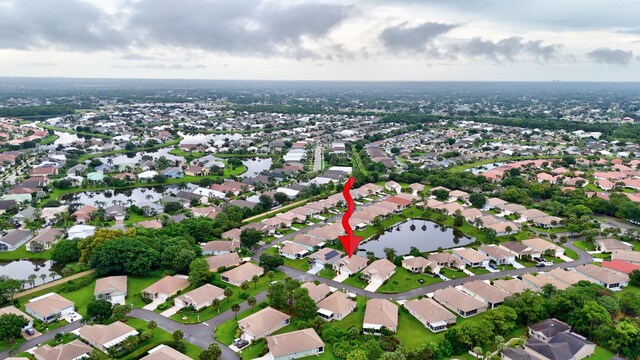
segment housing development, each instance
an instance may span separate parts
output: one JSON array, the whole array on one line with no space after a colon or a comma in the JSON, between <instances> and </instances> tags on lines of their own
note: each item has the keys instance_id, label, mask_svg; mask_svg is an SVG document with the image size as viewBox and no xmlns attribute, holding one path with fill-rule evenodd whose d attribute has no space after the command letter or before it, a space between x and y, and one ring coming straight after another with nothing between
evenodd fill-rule
<instances>
[{"instance_id":1,"label":"housing development","mask_svg":"<svg viewBox=\"0 0 640 360\"><path fill-rule=\"evenodd\" d=\"M549 83L542 92L510 84L461 84L442 88L429 84L373 84L246 83L129 81L110 87L88 82L82 89L62 80L50 87L2 87L0 95L0 358L49 360L96 359L450 359L636 359L640 351L640 160L638 96L620 83L592 90L588 84L566 87ZM346 233L341 223L347 204L341 190L351 176L356 182L350 192L356 207L348 223L363 240L350 258L337 239Z\"/></svg>"}]
</instances>

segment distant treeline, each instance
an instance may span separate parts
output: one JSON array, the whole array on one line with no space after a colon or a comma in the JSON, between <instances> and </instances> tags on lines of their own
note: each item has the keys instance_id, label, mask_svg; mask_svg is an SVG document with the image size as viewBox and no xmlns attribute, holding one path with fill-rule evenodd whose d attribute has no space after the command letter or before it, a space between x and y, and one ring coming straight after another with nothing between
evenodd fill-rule
<instances>
[{"instance_id":1,"label":"distant treeline","mask_svg":"<svg viewBox=\"0 0 640 360\"><path fill-rule=\"evenodd\" d=\"M22 117L45 116L65 115L69 114L73 114L75 110L73 107L66 105L47 105L45 106L28 106L12 107L0 108L0 117Z\"/></svg>"},{"instance_id":2,"label":"distant treeline","mask_svg":"<svg viewBox=\"0 0 640 360\"><path fill-rule=\"evenodd\" d=\"M570 132L580 130L587 132L602 132L603 138L624 140L628 140L636 142L640 139L640 124L595 123L592 123L554 119L533 119L511 118L500 118L467 116L463 117L445 116L406 114L390 114L383 117L382 122L393 122L409 124L438 122L440 120L465 120L504 126L513 126L531 129L552 130L565 130Z\"/></svg>"}]
</instances>

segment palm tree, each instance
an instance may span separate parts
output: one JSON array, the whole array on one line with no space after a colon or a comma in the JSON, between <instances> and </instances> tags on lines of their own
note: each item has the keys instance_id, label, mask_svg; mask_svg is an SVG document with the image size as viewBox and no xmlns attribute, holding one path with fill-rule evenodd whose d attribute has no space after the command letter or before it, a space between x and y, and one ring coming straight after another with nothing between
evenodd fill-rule
<instances>
[{"instance_id":1,"label":"palm tree","mask_svg":"<svg viewBox=\"0 0 640 360\"><path fill-rule=\"evenodd\" d=\"M229 301L229 297L233 295L233 290L230 288L225 288L224 291L224 295L227 299L227 301Z\"/></svg>"},{"instance_id":2,"label":"palm tree","mask_svg":"<svg viewBox=\"0 0 640 360\"><path fill-rule=\"evenodd\" d=\"M251 307L253 308L256 304L257 302L256 298L252 296L252 297L247 298L247 304Z\"/></svg>"},{"instance_id":3,"label":"palm tree","mask_svg":"<svg viewBox=\"0 0 640 360\"><path fill-rule=\"evenodd\" d=\"M174 341L178 342L184 338L184 333L182 330L178 329L174 331L172 335Z\"/></svg>"},{"instance_id":4,"label":"palm tree","mask_svg":"<svg viewBox=\"0 0 640 360\"><path fill-rule=\"evenodd\" d=\"M242 281L240 288L244 291L246 291L249 287L249 283L248 281L244 281L243 283Z\"/></svg>"},{"instance_id":5,"label":"palm tree","mask_svg":"<svg viewBox=\"0 0 640 360\"><path fill-rule=\"evenodd\" d=\"M48 274L50 275L49 276L52 280L53 282L54 278L55 280L56 274L52 272Z\"/></svg>"},{"instance_id":6,"label":"palm tree","mask_svg":"<svg viewBox=\"0 0 640 360\"><path fill-rule=\"evenodd\" d=\"M217 299L213 299L211 305L213 308L217 308L221 305L221 301L220 300L216 298Z\"/></svg>"},{"instance_id":7,"label":"palm tree","mask_svg":"<svg viewBox=\"0 0 640 360\"><path fill-rule=\"evenodd\" d=\"M269 271L267 274L268 279L269 277L270 282L272 282L274 277L275 277L275 273L273 271Z\"/></svg>"},{"instance_id":8,"label":"palm tree","mask_svg":"<svg viewBox=\"0 0 640 360\"><path fill-rule=\"evenodd\" d=\"M39 277L42 279L43 283L44 284L47 277L47 275L45 274L41 274Z\"/></svg>"},{"instance_id":9,"label":"palm tree","mask_svg":"<svg viewBox=\"0 0 640 360\"><path fill-rule=\"evenodd\" d=\"M236 303L231 306L231 309L234 313L234 318L237 319L237 314L240 310L240 305Z\"/></svg>"},{"instance_id":10,"label":"palm tree","mask_svg":"<svg viewBox=\"0 0 640 360\"><path fill-rule=\"evenodd\" d=\"M395 249L391 248L384 248L383 250L387 259L387 260L392 261L396 258L397 254L397 252Z\"/></svg>"},{"instance_id":11,"label":"palm tree","mask_svg":"<svg viewBox=\"0 0 640 360\"><path fill-rule=\"evenodd\" d=\"M152 334L153 332L153 330L157 327L157 323L154 321L150 321L147 325L147 327Z\"/></svg>"},{"instance_id":12,"label":"palm tree","mask_svg":"<svg viewBox=\"0 0 640 360\"><path fill-rule=\"evenodd\" d=\"M28 281L29 283L32 288L35 286L35 280L37 279L37 275L33 274L32 274L28 276Z\"/></svg>"},{"instance_id":13,"label":"palm tree","mask_svg":"<svg viewBox=\"0 0 640 360\"><path fill-rule=\"evenodd\" d=\"M259 276L255 275L254 275L251 280L254 284L254 288L257 288L257 284L259 281Z\"/></svg>"}]
</instances>

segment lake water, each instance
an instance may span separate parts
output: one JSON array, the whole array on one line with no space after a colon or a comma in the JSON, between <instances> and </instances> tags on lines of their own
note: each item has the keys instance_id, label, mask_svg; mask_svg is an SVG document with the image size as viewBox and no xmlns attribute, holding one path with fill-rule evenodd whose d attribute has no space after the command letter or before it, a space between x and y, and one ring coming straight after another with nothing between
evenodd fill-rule
<instances>
[{"instance_id":1,"label":"lake water","mask_svg":"<svg viewBox=\"0 0 640 360\"><path fill-rule=\"evenodd\" d=\"M241 175L245 178L249 177L253 177L259 174L264 171L269 170L272 164L272 158L268 157L269 158L254 158L241 161L247 168L246 172Z\"/></svg>"},{"instance_id":2,"label":"lake water","mask_svg":"<svg viewBox=\"0 0 640 360\"><path fill-rule=\"evenodd\" d=\"M411 247L416 247L422 252L430 252L435 251L439 248L447 249L467 245L475 241L475 239L468 237L456 230L430 221L422 220L407 220L406 222L398 224L388 229L376 239L372 239L358 246L358 254L365 257L367 251L372 251L378 258L385 258L384 248L394 248L398 255L405 255L409 254Z\"/></svg>"},{"instance_id":3,"label":"lake water","mask_svg":"<svg viewBox=\"0 0 640 360\"><path fill-rule=\"evenodd\" d=\"M184 138L179 144L200 144L205 145L210 142L223 142L226 138L230 141L240 140L244 137L239 134L215 134L193 133L181 133L180 131L179 135Z\"/></svg>"},{"instance_id":4,"label":"lake water","mask_svg":"<svg viewBox=\"0 0 640 360\"><path fill-rule=\"evenodd\" d=\"M153 202L160 200L165 194L165 190L169 187L147 187L145 188L122 189L76 193L63 195L61 199L69 203L77 202L83 205L90 205L96 207L96 202L101 201L105 203L105 207L110 206L117 202L123 202L123 206L128 206L132 203L127 201L131 199L135 204L142 201Z\"/></svg>"},{"instance_id":5,"label":"lake water","mask_svg":"<svg viewBox=\"0 0 640 360\"><path fill-rule=\"evenodd\" d=\"M35 281L36 286L41 285L44 281L39 277L43 274L47 276L44 282L49 282L60 278L61 277L59 273L62 269L62 266L55 264L50 260L17 260L9 262L0 261L0 276L7 276L14 279L21 280L27 280L29 276L33 274L38 277ZM27 283L24 288L28 288L31 286ZM54 279L49 275L54 274Z\"/></svg>"},{"instance_id":6,"label":"lake water","mask_svg":"<svg viewBox=\"0 0 640 360\"><path fill-rule=\"evenodd\" d=\"M147 155L152 157L153 159L157 159L164 156L166 159L171 160L178 161L184 163L187 161L181 156L177 156L169 153L173 148L162 148L155 151L145 152L140 152L128 154L122 154L110 157L103 157L99 158L105 163L108 163L108 158L112 159L112 165L129 164L134 164L138 163L141 159L143 155Z\"/></svg>"},{"instance_id":7,"label":"lake water","mask_svg":"<svg viewBox=\"0 0 640 360\"><path fill-rule=\"evenodd\" d=\"M505 162L496 162L498 163L493 163L487 164L472 168L465 170L471 172L475 175L477 175L486 171L491 170L506 164Z\"/></svg>"},{"instance_id":8,"label":"lake water","mask_svg":"<svg viewBox=\"0 0 640 360\"><path fill-rule=\"evenodd\" d=\"M70 144L80 139L76 134L72 133L58 131L54 131L54 134L58 136L58 138L54 141L53 145L57 146L57 145L61 144L65 146Z\"/></svg>"}]
</instances>

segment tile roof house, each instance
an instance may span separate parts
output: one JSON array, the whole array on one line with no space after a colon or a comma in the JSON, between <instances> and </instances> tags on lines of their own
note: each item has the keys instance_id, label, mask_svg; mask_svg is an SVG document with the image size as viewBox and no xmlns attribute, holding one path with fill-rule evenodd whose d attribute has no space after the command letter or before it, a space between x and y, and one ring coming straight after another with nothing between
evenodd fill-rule
<instances>
[{"instance_id":1,"label":"tile roof house","mask_svg":"<svg viewBox=\"0 0 640 360\"><path fill-rule=\"evenodd\" d=\"M340 260L344 256L344 252L330 248L324 248L309 256L309 258L315 265L320 266L324 266L327 264L332 264Z\"/></svg>"},{"instance_id":2,"label":"tile roof house","mask_svg":"<svg viewBox=\"0 0 640 360\"><path fill-rule=\"evenodd\" d=\"M495 261L497 265L509 264L515 261L515 255L508 251L498 246L493 244L489 245L483 244L478 248L478 252L482 254L487 256L490 260Z\"/></svg>"},{"instance_id":3,"label":"tile roof house","mask_svg":"<svg viewBox=\"0 0 640 360\"><path fill-rule=\"evenodd\" d=\"M94 290L94 298L108 301L114 304L125 304L125 299L127 295L127 275L121 276L113 276L97 279Z\"/></svg>"},{"instance_id":4,"label":"tile roof house","mask_svg":"<svg viewBox=\"0 0 640 360\"><path fill-rule=\"evenodd\" d=\"M548 272L548 274L570 285L574 285L580 281L590 281L587 277L579 272L576 271L564 270L560 268L556 268Z\"/></svg>"},{"instance_id":5,"label":"tile roof house","mask_svg":"<svg viewBox=\"0 0 640 360\"><path fill-rule=\"evenodd\" d=\"M409 300L404 303L404 306L407 311L431 331L435 333L438 332L445 331L448 325L455 324L456 322L456 316L432 299L426 297L418 300Z\"/></svg>"},{"instance_id":6,"label":"tile roof house","mask_svg":"<svg viewBox=\"0 0 640 360\"><path fill-rule=\"evenodd\" d=\"M3 308L0 308L0 316L6 314L12 314L16 315L21 316L28 321L28 324L22 329L27 329L32 327L33 325L33 318L14 306L10 305Z\"/></svg>"},{"instance_id":7,"label":"tile roof house","mask_svg":"<svg viewBox=\"0 0 640 360\"><path fill-rule=\"evenodd\" d=\"M214 299L223 300L225 297L224 290L216 286L210 284L206 284L174 298L174 304L181 308L192 306L197 310L201 309L208 306L211 306Z\"/></svg>"},{"instance_id":8,"label":"tile roof house","mask_svg":"<svg viewBox=\"0 0 640 360\"><path fill-rule=\"evenodd\" d=\"M288 241L283 241L282 245L278 251L280 256L285 257L289 259L301 259L305 257L309 254L309 250L304 246Z\"/></svg>"},{"instance_id":9,"label":"tile roof house","mask_svg":"<svg viewBox=\"0 0 640 360\"><path fill-rule=\"evenodd\" d=\"M25 247L27 251L36 252L41 252L49 249L59 240L64 237L65 233L64 230L55 228L48 227L39 232L39 234L26 243Z\"/></svg>"},{"instance_id":10,"label":"tile roof house","mask_svg":"<svg viewBox=\"0 0 640 360\"><path fill-rule=\"evenodd\" d=\"M241 338L250 341L265 337L277 331L286 326L290 323L290 316L269 306L245 318L238 321L238 326L242 333Z\"/></svg>"},{"instance_id":11,"label":"tile roof house","mask_svg":"<svg viewBox=\"0 0 640 360\"><path fill-rule=\"evenodd\" d=\"M627 250L617 250L612 253L612 260L620 260L625 261L629 263L636 264L640 265L640 252L633 251Z\"/></svg>"},{"instance_id":12,"label":"tile roof house","mask_svg":"<svg viewBox=\"0 0 640 360\"><path fill-rule=\"evenodd\" d=\"M270 359L277 360L284 360L295 359L320 354L324 352L325 345L313 328L310 328L267 337L266 340L269 351Z\"/></svg>"},{"instance_id":13,"label":"tile roof house","mask_svg":"<svg viewBox=\"0 0 640 360\"><path fill-rule=\"evenodd\" d=\"M221 268L226 268L234 266L237 266L241 264L241 260L237 252L232 253L224 254L207 257L205 259L209 265L210 271L213 272L217 272Z\"/></svg>"},{"instance_id":14,"label":"tile roof house","mask_svg":"<svg viewBox=\"0 0 640 360\"><path fill-rule=\"evenodd\" d=\"M305 247L309 251L316 251L324 246L325 242L323 240L304 234L297 234L294 238L290 240L291 242Z\"/></svg>"},{"instance_id":15,"label":"tile roof house","mask_svg":"<svg viewBox=\"0 0 640 360\"><path fill-rule=\"evenodd\" d=\"M424 273L429 271L432 266L432 262L420 256L416 257L412 256L405 256L402 261L402 267L414 273Z\"/></svg>"},{"instance_id":16,"label":"tile roof house","mask_svg":"<svg viewBox=\"0 0 640 360\"><path fill-rule=\"evenodd\" d=\"M85 325L79 329L79 336L88 343L94 347L106 353L111 348L120 344L128 337L138 335L138 331L130 326L119 321L117 321L108 325L94 324L96 325Z\"/></svg>"},{"instance_id":17,"label":"tile roof house","mask_svg":"<svg viewBox=\"0 0 640 360\"><path fill-rule=\"evenodd\" d=\"M191 358L170 347L166 345L160 345L148 351L148 355L144 356L139 360L191 360Z\"/></svg>"},{"instance_id":18,"label":"tile roof house","mask_svg":"<svg viewBox=\"0 0 640 360\"><path fill-rule=\"evenodd\" d=\"M0 251L13 251L17 249L28 241L33 238L33 232L29 230L15 229L10 231L4 236L0 238Z\"/></svg>"},{"instance_id":19,"label":"tile roof house","mask_svg":"<svg viewBox=\"0 0 640 360\"><path fill-rule=\"evenodd\" d=\"M619 250L633 250L633 246L630 244L622 242L616 239L599 239L595 241L596 249L605 252L611 252Z\"/></svg>"},{"instance_id":20,"label":"tile roof house","mask_svg":"<svg viewBox=\"0 0 640 360\"><path fill-rule=\"evenodd\" d=\"M341 320L355 310L356 306L356 302L348 297L348 295L340 291L336 291L318 303L317 302L318 315L326 320L332 321L333 320Z\"/></svg>"},{"instance_id":21,"label":"tile roof house","mask_svg":"<svg viewBox=\"0 0 640 360\"><path fill-rule=\"evenodd\" d=\"M478 300L479 300L487 304L488 309L492 309L502 304L507 296L509 296L509 294L496 287L493 286L483 281L478 280L464 283L460 288L462 291Z\"/></svg>"},{"instance_id":22,"label":"tile roof house","mask_svg":"<svg viewBox=\"0 0 640 360\"><path fill-rule=\"evenodd\" d=\"M225 240L213 240L215 241L210 241L206 243L202 246L202 251L203 255L218 255L227 254L238 251L240 247L240 240L233 240L229 241Z\"/></svg>"},{"instance_id":23,"label":"tile roof house","mask_svg":"<svg viewBox=\"0 0 640 360\"><path fill-rule=\"evenodd\" d=\"M576 267L576 271L581 273L587 277L592 282L603 286L609 289L618 290L628 285L629 279L628 275L619 273L609 269L590 264L580 266Z\"/></svg>"},{"instance_id":24,"label":"tile roof house","mask_svg":"<svg viewBox=\"0 0 640 360\"><path fill-rule=\"evenodd\" d=\"M393 263L386 259L380 259L373 262L368 266L361 272L361 277L370 283L382 283L390 278L395 272L396 267Z\"/></svg>"},{"instance_id":25,"label":"tile roof house","mask_svg":"<svg viewBox=\"0 0 640 360\"><path fill-rule=\"evenodd\" d=\"M74 310L75 304L71 301L55 293L49 293L30 300L25 305L25 309L26 313L41 321L46 322L64 317Z\"/></svg>"},{"instance_id":26,"label":"tile roof house","mask_svg":"<svg viewBox=\"0 0 640 360\"><path fill-rule=\"evenodd\" d=\"M476 299L453 287L446 287L448 288L436 290L433 298L441 304L462 317L469 317L484 312L487 308L486 304Z\"/></svg>"},{"instance_id":27,"label":"tile roof house","mask_svg":"<svg viewBox=\"0 0 640 360\"><path fill-rule=\"evenodd\" d=\"M247 262L237 267L227 271L221 274L221 280L236 286L240 286L243 282L252 280L253 276L261 276L264 274L264 270L259 266L249 262Z\"/></svg>"},{"instance_id":28,"label":"tile roof house","mask_svg":"<svg viewBox=\"0 0 640 360\"><path fill-rule=\"evenodd\" d=\"M532 286L518 279L509 279L505 280L503 279L493 280L493 285L498 288L506 292L511 295L514 294L521 293L527 290L535 291L536 289Z\"/></svg>"},{"instance_id":29,"label":"tile roof house","mask_svg":"<svg viewBox=\"0 0 640 360\"><path fill-rule=\"evenodd\" d=\"M538 250L532 248L521 242L517 241L510 241L506 242L502 242L499 246L515 255L517 259L524 257L540 257L542 253Z\"/></svg>"},{"instance_id":30,"label":"tile roof house","mask_svg":"<svg viewBox=\"0 0 640 360\"><path fill-rule=\"evenodd\" d=\"M189 286L189 280L185 277L175 275L177 276L166 276L141 291L141 293L144 298L153 299L159 298L165 301L170 297L176 294L185 289Z\"/></svg>"},{"instance_id":31,"label":"tile roof house","mask_svg":"<svg viewBox=\"0 0 640 360\"><path fill-rule=\"evenodd\" d=\"M331 293L329 286L323 283L316 284L311 282L306 282L301 285L301 287L307 289L310 297L317 303L325 298L329 294Z\"/></svg>"},{"instance_id":32,"label":"tile roof house","mask_svg":"<svg viewBox=\"0 0 640 360\"><path fill-rule=\"evenodd\" d=\"M60 360L65 359L75 360L82 359L89 356L93 349L92 347L76 339L66 344L62 344L52 347L50 345L46 344L33 350L33 354L36 360Z\"/></svg>"},{"instance_id":33,"label":"tile roof house","mask_svg":"<svg viewBox=\"0 0 640 360\"><path fill-rule=\"evenodd\" d=\"M471 248L459 248L452 251L453 256L457 257L463 261L466 265L474 268L479 267L486 267L489 262L489 258L481 253Z\"/></svg>"},{"instance_id":34,"label":"tile roof house","mask_svg":"<svg viewBox=\"0 0 640 360\"><path fill-rule=\"evenodd\" d=\"M465 267L465 263L459 258L447 252L443 252L441 253L432 253L428 255L427 259L439 267L454 268L460 269Z\"/></svg>"},{"instance_id":35,"label":"tile roof house","mask_svg":"<svg viewBox=\"0 0 640 360\"><path fill-rule=\"evenodd\" d=\"M635 264L620 260L612 260L610 261L603 261L601 264L602 267L607 268L619 273L629 274L635 270L640 270L640 264Z\"/></svg>"},{"instance_id":36,"label":"tile roof house","mask_svg":"<svg viewBox=\"0 0 640 360\"><path fill-rule=\"evenodd\" d=\"M332 265L333 269L339 274L351 276L362 270L366 267L368 263L368 259L364 257L355 254L350 258L345 256L336 262Z\"/></svg>"},{"instance_id":37,"label":"tile roof house","mask_svg":"<svg viewBox=\"0 0 640 360\"><path fill-rule=\"evenodd\" d=\"M364 315L363 326L363 331L367 333L373 333L378 334L383 327L390 331L397 332L398 320L398 307L393 303L385 299L371 299L367 301Z\"/></svg>"},{"instance_id":38,"label":"tile roof house","mask_svg":"<svg viewBox=\"0 0 640 360\"><path fill-rule=\"evenodd\" d=\"M526 274L522 276L522 281L534 287L538 291L542 289L545 285L549 284L553 285L556 289L561 290L566 290L570 285L562 281L557 278L546 273L539 273L535 276L531 274Z\"/></svg>"}]
</instances>

